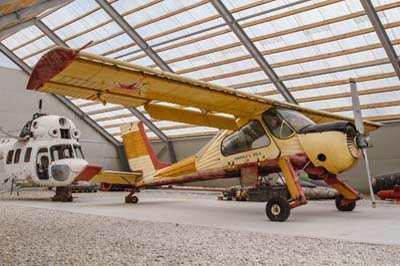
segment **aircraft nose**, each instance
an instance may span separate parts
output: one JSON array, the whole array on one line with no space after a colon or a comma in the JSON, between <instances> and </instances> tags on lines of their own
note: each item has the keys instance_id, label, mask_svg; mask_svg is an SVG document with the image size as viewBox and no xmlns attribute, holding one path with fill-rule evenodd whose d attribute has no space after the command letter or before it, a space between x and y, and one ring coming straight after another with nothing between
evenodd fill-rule
<instances>
[{"instance_id":1,"label":"aircraft nose","mask_svg":"<svg viewBox=\"0 0 400 266\"><path fill-rule=\"evenodd\" d=\"M72 161L71 161L70 165L72 172L77 173L79 173L83 171L84 169L88 164L88 162L84 160L74 160Z\"/></svg>"}]
</instances>

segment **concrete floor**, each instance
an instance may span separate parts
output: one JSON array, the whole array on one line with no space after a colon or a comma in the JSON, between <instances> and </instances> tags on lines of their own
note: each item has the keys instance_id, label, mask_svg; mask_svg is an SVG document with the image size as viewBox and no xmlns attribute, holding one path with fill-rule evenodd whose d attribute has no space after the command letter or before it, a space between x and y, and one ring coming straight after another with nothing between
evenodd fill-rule
<instances>
[{"instance_id":1,"label":"concrete floor","mask_svg":"<svg viewBox=\"0 0 400 266\"><path fill-rule=\"evenodd\" d=\"M291 215L287 221L282 223L270 222L265 215L265 203L254 202L216 201L217 193L195 193L167 191L157 191L147 190L138 194L140 200L138 205L124 203L125 192L103 192L84 194L74 194L74 203L58 203L49 201L49 191L43 191L36 195L28 195L21 191L21 196L5 199L12 205L72 212L84 214L90 214L128 219L147 221L175 223L236 230L318 238L326 238L368 243L400 245L400 233L398 229L400 221L400 205L385 203L381 202L376 209L372 209L369 200L360 201L353 212L341 212L337 211L333 200L312 202L307 205L292 210Z\"/></svg>"}]
</instances>

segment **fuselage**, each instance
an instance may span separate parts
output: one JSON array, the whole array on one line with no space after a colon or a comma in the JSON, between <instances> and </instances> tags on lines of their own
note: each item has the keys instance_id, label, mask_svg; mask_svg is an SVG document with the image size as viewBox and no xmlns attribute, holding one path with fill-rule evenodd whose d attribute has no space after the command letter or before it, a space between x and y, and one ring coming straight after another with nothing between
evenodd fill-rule
<instances>
[{"instance_id":1,"label":"fuselage","mask_svg":"<svg viewBox=\"0 0 400 266\"><path fill-rule=\"evenodd\" d=\"M80 133L72 121L65 117L50 115L36 115L33 119L26 124L21 133L17 139L7 138L0 140L0 162L2 171L0 171L0 185L11 182L15 185L24 186L45 186L52 187L65 186L71 184L74 180L83 170L88 164L83 155L80 145L78 141Z\"/></svg>"},{"instance_id":2,"label":"fuselage","mask_svg":"<svg viewBox=\"0 0 400 266\"><path fill-rule=\"evenodd\" d=\"M282 158L289 158L294 168L308 170L313 174L316 168L320 172L337 174L349 169L356 163L360 156L360 152L355 140L357 133L351 123L342 121L323 124L317 124L298 112L292 110L272 108L246 121L239 121L240 129L236 131L222 130L195 155L164 168L145 171L143 178L137 182L137 186L142 187L199 180L232 177L240 177L244 180L247 175L265 176L272 173L281 171L277 161Z\"/></svg>"}]
</instances>

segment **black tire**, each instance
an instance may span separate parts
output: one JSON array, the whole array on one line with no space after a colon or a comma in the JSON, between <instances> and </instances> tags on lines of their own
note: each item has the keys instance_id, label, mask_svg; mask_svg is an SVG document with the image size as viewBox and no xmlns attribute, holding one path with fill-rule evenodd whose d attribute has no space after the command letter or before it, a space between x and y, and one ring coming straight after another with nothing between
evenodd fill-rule
<instances>
[{"instance_id":1,"label":"black tire","mask_svg":"<svg viewBox=\"0 0 400 266\"><path fill-rule=\"evenodd\" d=\"M131 203L137 204L139 200L137 196L133 196L131 200Z\"/></svg>"},{"instance_id":2,"label":"black tire","mask_svg":"<svg viewBox=\"0 0 400 266\"><path fill-rule=\"evenodd\" d=\"M347 212L351 211L356 207L356 203L355 201L347 204L348 205L342 205L341 202L344 198L344 196L342 195L340 195L336 197L335 204L338 210L341 211L347 211Z\"/></svg>"},{"instance_id":3,"label":"black tire","mask_svg":"<svg viewBox=\"0 0 400 266\"><path fill-rule=\"evenodd\" d=\"M266 214L268 218L272 221L277 221L281 222L287 220L290 215L290 206L287 200L283 198L278 196L273 196L268 202L266 206Z\"/></svg>"}]
</instances>

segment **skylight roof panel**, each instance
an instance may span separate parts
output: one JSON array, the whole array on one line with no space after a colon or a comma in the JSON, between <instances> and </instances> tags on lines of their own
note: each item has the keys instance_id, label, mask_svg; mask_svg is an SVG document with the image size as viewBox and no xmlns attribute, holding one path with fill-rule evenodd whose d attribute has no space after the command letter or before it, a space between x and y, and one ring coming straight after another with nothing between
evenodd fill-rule
<instances>
[{"instance_id":1,"label":"skylight roof panel","mask_svg":"<svg viewBox=\"0 0 400 266\"><path fill-rule=\"evenodd\" d=\"M21 30L7 38L1 41L1 42L11 50L14 50L14 48L19 46L23 43L29 42L39 36L41 36L44 34L35 26L31 26Z\"/></svg>"},{"instance_id":2,"label":"skylight roof panel","mask_svg":"<svg viewBox=\"0 0 400 266\"><path fill-rule=\"evenodd\" d=\"M394 22L399 20L400 7L396 7L398 8L394 8L386 10L379 12L378 13L379 18L383 24Z\"/></svg>"},{"instance_id":3,"label":"skylight roof panel","mask_svg":"<svg viewBox=\"0 0 400 266\"><path fill-rule=\"evenodd\" d=\"M127 22L132 26L136 28L140 24L150 20L158 18L172 11L178 10L190 5L200 2L200 1L191 0L185 1L170 0L166 0L158 4L150 6L141 10L140 12L136 12L132 14L128 15L124 17Z\"/></svg>"},{"instance_id":4,"label":"skylight roof panel","mask_svg":"<svg viewBox=\"0 0 400 266\"><path fill-rule=\"evenodd\" d=\"M144 5L148 3L150 1L148 0L134 0L136 1L128 0L118 0L112 4L113 8L119 13L121 14L139 7Z\"/></svg>"},{"instance_id":5,"label":"skylight roof panel","mask_svg":"<svg viewBox=\"0 0 400 266\"><path fill-rule=\"evenodd\" d=\"M194 43L189 44L179 47L166 51L160 52L159 55L165 60L172 59L181 56L193 54L193 52L197 52L196 53L212 49L216 49L219 47L238 42L238 40L234 34L234 33L230 32L230 33L225 34ZM229 56L242 55L244 50L240 49L231 49L221 52L226 54Z\"/></svg>"},{"instance_id":6,"label":"skylight roof panel","mask_svg":"<svg viewBox=\"0 0 400 266\"><path fill-rule=\"evenodd\" d=\"M74 36L89 29L91 29L98 25L110 20L110 18L107 14L106 12L101 9L90 15L89 16L82 18L56 31L56 34L60 36L62 39L66 39L70 37L70 36ZM115 23L114 26L115 28Z\"/></svg>"},{"instance_id":7,"label":"skylight roof panel","mask_svg":"<svg viewBox=\"0 0 400 266\"><path fill-rule=\"evenodd\" d=\"M209 134L216 134L218 131L218 129L206 127L194 127L190 128L185 128L179 129L162 131L169 137L174 136L188 134L202 133Z\"/></svg>"},{"instance_id":8,"label":"skylight roof panel","mask_svg":"<svg viewBox=\"0 0 400 266\"><path fill-rule=\"evenodd\" d=\"M260 71L258 72L252 73L244 75L237 76L228 78L215 80L211 81L211 83L220 85L224 86L228 86L228 87L232 85L246 82L250 82L256 80L267 79L267 78L264 72Z\"/></svg>"},{"instance_id":9,"label":"skylight roof panel","mask_svg":"<svg viewBox=\"0 0 400 266\"><path fill-rule=\"evenodd\" d=\"M131 63L143 66L148 66L154 64L154 62L150 57L146 56L147 57L143 57L143 58L132 61L129 62Z\"/></svg>"},{"instance_id":10,"label":"skylight roof panel","mask_svg":"<svg viewBox=\"0 0 400 266\"><path fill-rule=\"evenodd\" d=\"M91 46L85 49L86 52L97 54L103 54L104 52L108 52L119 48L125 45L129 44L133 42L130 37L126 34L123 34L109 40L109 41L97 44L98 45ZM109 57L114 57L119 55L120 54L130 51L127 49L114 53L110 54ZM129 48L131 49L138 49L137 45L134 47Z\"/></svg>"},{"instance_id":11,"label":"skylight roof panel","mask_svg":"<svg viewBox=\"0 0 400 266\"><path fill-rule=\"evenodd\" d=\"M41 38L21 48L13 52L18 56L18 57L23 58L28 56L38 51L42 50L42 48L44 48L49 47L54 45L54 42L51 40L46 36L46 37Z\"/></svg>"},{"instance_id":12,"label":"skylight roof panel","mask_svg":"<svg viewBox=\"0 0 400 266\"><path fill-rule=\"evenodd\" d=\"M276 94L272 95L264 96L264 98L271 99L273 100L286 102L286 101L282 95L280 94Z\"/></svg>"},{"instance_id":13,"label":"skylight roof panel","mask_svg":"<svg viewBox=\"0 0 400 266\"><path fill-rule=\"evenodd\" d=\"M219 17L217 18L206 22L200 23L200 22L190 27L180 30L177 27L175 31L173 29L168 32L164 35L157 35L153 33L147 38L148 42L151 46L164 42L168 42L177 39L185 39L185 36L193 37L197 37L208 34L212 32L219 31L222 29L227 28L222 26L215 29L207 31L209 29L224 23L224 20ZM195 21L189 21L183 24L184 26L189 25ZM141 28L137 30L140 34L142 29Z\"/></svg>"},{"instance_id":14,"label":"skylight roof panel","mask_svg":"<svg viewBox=\"0 0 400 266\"><path fill-rule=\"evenodd\" d=\"M350 106L352 105L351 98L341 98L339 99L335 99L319 101L308 102L304 103L300 103L300 105L306 107L316 109L321 109L334 108L339 107Z\"/></svg>"},{"instance_id":15,"label":"skylight roof panel","mask_svg":"<svg viewBox=\"0 0 400 266\"><path fill-rule=\"evenodd\" d=\"M386 33L387 33L389 38L391 41L398 40L400 39L400 27L398 27L394 28L386 29Z\"/></svg>"},{"instance_id":16,"label":"skylight roof panel","mask_svg":"<svg viewBox=\"0 0 400 266\"><path fill-rule=\"evenodd\" d=\"M204 68L200 70L183 74L186 76L190 76L196 78L212 77L217 76L224 74L228 74L233 72L244 70L256 67L258 67L258 65L253 58L248 60L245 60L238 62L223 65L214 67ZM173 67L174 71L175 70L177 69Z\"/></svg>"},{"instance_id":17,"label":"skylight roof panel","mask_svg":"<svg viewBox=\"0 0 400 266\"><path fill-rule=\"evenodd\" d=\"M76 0L50 14L43 18L43 22L51 28L49 29L53 29L63 24L69 22L73 18L80 16L98 7L95 1L80 0Z\"/></svg>"},{"instance_id":18,"label":"skylight roof panel","mask_svg":"<svg viewBox=\"0 0 400 266\"><path fill-rule=\"evenodd\" d=\"M254 86L243 88L238 89L238 91L247 92L245 93L255 94L263 92L272 91L276 91L276 87L272 84L266 84L262 85Z\"/></svg>"},{"instance_id":19,"label":"skylight roof panel","mask_svg":"<svg viewBox=\"0 0 400 266\"><path fill-rule=\"evenodd\" d=\"M162 32L169 32L174 29L188 24L197 21L204 20L204 19L218 14L211 4L212 3L209 3L193 8L170 17L168 17L150 24L151 25L146 25L137 29L138 33L145 39ZM190 32L194 32L196 30L193 28L191 28ZM212 24L216 25L215 20Z\"/></svg>"},{"instance_id":20,"label":"skylight roof panel","mask_svg":"<svg viewBox=\"0 0 400 266\"><path fill-rule=\"evenodd\" d=\"M20 69L19 67L1 52L0 53L0 67L2 67L14 69Z\"/></svg>"},{"instance_id":21,"label":"skylight roof panel","mask_svg":"<svg viewBox=\"0 0 400 266\"><path fill-rule=\"evenodd\" d=\"M362 110L362 114L364 118L368 119L368 117L382 116L389 115L396 115L400 113L400 107L398 106L392 106L394 107L389 107L370 109L366 109ZM353 111L347 111L345 112L337 112L337 114L342 115L349 117L353 117Z\"/></svg>"},{"instance_id":22,"label":"skylight roof panel","mask_svg":"<svg viewBox=\"0 0 400 266\"><path fill-rule=\"evenodd\" d=\"M111 117L114 116L126 114L131 114L133 115L130 111L126 109L121 109L123 110L114 111L103 113L91 115L92 116L89 116L95 120L101 118Z\"/></svg>"},{"instance_id":23,"label":"skylight roof panel","mask_svg":"<svg viewBox=\"0 0 400 266\"><path fill-rule=\"evenodd\" d=\"M71 47L81 47L88 43L88 42L101 40L108 36L112 35L120 31L120 29L115 22L113 22L108 24L93 31L81 35L76 38L67 42L67 44Z\"/></svg>"},{"instance_id":24,"label":"skylight roof panel","mask_svg":"<svg viewBox=\"0 0 400 266\"><path fill-rule=\"evenodd\" d=\"M239 19L254 15L262 11L264 11L269 10L268 14L262 16L270 16L281 13L286 11L291 10L294 8L299 8L308 5L310 5L310 2L301 3L296 5L295 6L295 7L284 8L274 11L273 10L280 7L292 2L290 2L283 0L276 0L278 1L273 1L260 5L254 6L256 7L246 9L235 13L232 15L236 18L234 19ZM241 1L228 1L231 2L235 3L237 2L241 4L244 3ZM251 1L245 1L247 6L247 4ZM257 16L257 18L263 17L261 16ZM317 1L312 1L315 2L319 2ZM231 7L230 10L232 10ZM244 5L239 5L242 6Z\"/></svg>"}]
</instances>

